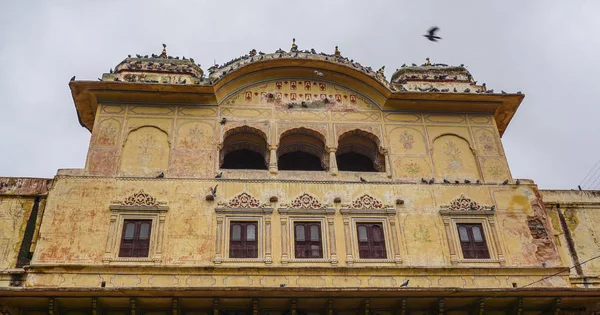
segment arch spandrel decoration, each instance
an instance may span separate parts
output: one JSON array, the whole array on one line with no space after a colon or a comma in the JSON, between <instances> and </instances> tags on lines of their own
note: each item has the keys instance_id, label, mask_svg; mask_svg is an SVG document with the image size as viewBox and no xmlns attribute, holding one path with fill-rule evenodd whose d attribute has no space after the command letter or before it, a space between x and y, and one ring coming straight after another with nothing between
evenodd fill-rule
<instances>
[{"instance_id":1,"label":"arch spandrel decoration","mask_svg":"<svg viewBox=\"0 0 600 315\"><path fill-rule=\"evenodd\" d=\"M294 199L289 203L285 203L281 204L281 208L294 209L317 210L324 210L333 208L331 204L325 204L320 201L312 195L308 193L304 193Z\"/></svg>"},{"instance_id":2,"label":"arch spandrel decoration","mask_svg":"<svg viewBox=\"0 0 600 315\"><path fill-rule=\"evenodd\" d=\"M440 213L445 214L490 214L494 212L494 207L482 205L478 202L465 196L463 193L459 197L453 200L447 205L442 205L441 208Z\"/></svg>"},{"instance_id":3,"label":"arch spandrel decoration","mask_svg":"<svg viewBox=\"0 0 600 315\"><path fill-rule=\"evenodd\" d=\"M388 205L384 204L376 198L371 196L367 194L363 194L363 195L354 200L352 203L342 204L342 209L349 210L391 210L395 213L392 205Z\"/></svg>"},{"instance_id":4,"label":"arch spandrel decoration","mask_svg":"<svg viewBox=\"0 0 600 315\"><path fill-rule=\"evenodd\" d=\"M242 209L240 208L253 209L260 208L264 206L258 199L245 192L243 192L226 202L218 202L217 204L219 207L233 209Z\"/></svg>"},{"instance_id":5,"label":"arch spandrel decoration","mask_svg":"<svg viewBox=\"0 0 600 315\"><path fill-rule=\"evenodd\" d=\"M228 105L269 105L282 110L290 110L287 104L298 104L292 109L302 109L301 105L303 101L308 109L319 109L344 112L353 111L378 109L378 107L373 101L358 92L331 82L320 80L316 80L309 78L282 78L279 79L258 83L240 88L225 98L221 104Z\"/></svg>"}]
</instances>

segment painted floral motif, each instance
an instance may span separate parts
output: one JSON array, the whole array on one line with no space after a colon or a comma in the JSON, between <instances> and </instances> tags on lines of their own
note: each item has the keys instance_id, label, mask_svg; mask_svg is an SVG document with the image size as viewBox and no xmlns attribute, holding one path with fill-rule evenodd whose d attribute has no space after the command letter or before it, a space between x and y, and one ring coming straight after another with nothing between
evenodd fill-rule
<instances>
[{"instance_id":1,"label":"painted floral motif","mask_svg":"<svg viewBox=\"0 0 600 315\"><path fill-rule=\"evenodd\" d=\"M482 146L484 151L489 152L495 151L494 150L494 141L492 137L491 138L487 132L483 132L479 137L478 139Z\"/></svg>"},{"instance_id":2,"label":"painted floral motif","mask_svg":"<svg viewBox=\"0 0 600 315\"><path fill-rule=\"evenodd\" d=\"M202 137L204 133L200 126L196 125L191 129L189 130L182 143L184 147L189 148L195 149L199 148L201 143Z\"/></svg>"},{"instance_id":3,"label":"painted floral motif","mask_svg":"<svg viewBox=\"0 0 600 315\"><path fill-rule=\"evenodd\" d=\"M326 209L331 206L322 203L317 199L313 196L307 193L304 193L296 198L289 204L282 204L281 206L286 208L301 209Z\"/></svg>"},{"instance_id":4,"label":"painted floral motif","mask_svg":"<svg viewBox=\"0 0 600 315\"><path fill-rule=\"evenodd\" d=\"M113 124L109 123L104 123L100 129L99 132L97 140L97 144L102 145L110 146L115 145L115 141L117 134L117 129Z\"/></svg>"},{"instance_id":5,"label":"painted floral motif","mask_svg":"<svg viewBox=\"0 0 600 315\"><path fill-rule=\"evenodd\" d=\"M463 164L462 160L459 158L462 152L458 146L452 141L446 141L443 153L449 158L448 163L446 166L446 169L451 172L457 172L462 168Z\"/></svg>"},{"instance_id":6,"label":"painted floral motif","mask_svg":"<svg viewBox=\"0 0 600 315\"><path fill-rule=\"evenodd\" d=\"M404 167L407 173L412 174L417 174L421 173L422 169L420 165L417 163L414 162L410 163L406 163Z\"/></svg>"},{"instance_id":7,"label":"painted floral motif","mask_svg":"<svg viewBox=\"0 0 600 315\"><path fill-rule=\"evenodd\" d=\"M373 197L369 195L365 194L355 200L352 204L348 205L344 205L344 207L354 209L380 209L384 208L383 204L380 201Z\"/></svg>"},{"instance_id":8,"label":"painted floral motif","mask_svg":"<svg viewBox=\"0 0 600 315\"><path fill-rule=\"evenodd\" d=\"M405 130L400 136L400 139L403 145L404 149L409 150L411 150L413 147L414 140L413 135L409 133Z\"/></svg>"},{"instance_id":9,"label":"painted floral motif","mask_svg":"<svg viewBox=\"0 0 600 315\"><path fill-rule=\"evenodd\" d=\"M120 203L121 205L128 206L157 206L161 204L161 203L156 200L156 198L155 198L141 190L140 191L128 197Z\"/></svg>"},{"instance_id":10,"label":"painted floral motif","mask_svg":"<svg viewBox=\"0 0 600 315\"><path fill-rule=\"evenodd\" d=\"M491 162L489 167L488 168L489 173L495 177L498 177L504 174L505 173L503 165L499 162L495 160Z\"/></svg>"},{"instance_id":11,"label":"painted floral motif","mask_svg":"<svg viewBox=\"0 0 600 315\"><path fill-rule=\"evenodd\" d=\"M490 210L490 207L485 207L481 205L476 201L466 197L461 193L460 197L454 200L447 206L442 206L443 210L456 211L479 211Z\"/></svg>"},{"instance_id":12,"label":"painted floral motif","mask_svg":"<svg viewBox=\"0 0 600 315\"><path fill-rule=\"evenodd\" d=\"M217 205L224 207L231 208L259 208L261 205L259 200L252 196L244 192L229 200L226 204L221 202Z\"/></svg>"},{"instance_id":13,"label":"painted floral motif","mask_svg":"<svg viewBox=\"0 0 600 315\"><path fill-rule=\"evenodd\" d=\"M137 145L140 153L139 160L140 165L145 166L149 166L153 158L153 154L152 153L156 143L156 141L152 135L148 134L144 134L142 138Z\"/></svg>"}]
</instances>

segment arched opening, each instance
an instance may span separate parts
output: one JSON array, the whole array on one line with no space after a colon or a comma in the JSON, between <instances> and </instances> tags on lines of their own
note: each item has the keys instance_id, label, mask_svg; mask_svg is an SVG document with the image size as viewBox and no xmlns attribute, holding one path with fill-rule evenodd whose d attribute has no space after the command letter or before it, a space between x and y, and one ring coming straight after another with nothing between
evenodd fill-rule
<instances>
[{"instance_id":1,"label":"arched opening","mask_svg":"<svg viewBox=\"0 0 600 315\"><path fill-rule=\"evenodd\" d=\"M321 134L313 130L302 128L299 128L287 131L281 135L279 146L277 151L278 161L278 170L322 171L328 169L328 161L325 149L325 139Z\"/></svg>"},{"instance_id":2,"label":"arched opening","mask_svg":"<svg viewBox=\"0 0 600 315\"><path fill-rule=\"evenodd\" d=\"M224 136L223 145L220 154L220 168L225 169L245 169L266 170L268 163L268 148L265 134L261 130L246 126L242 126L227 131Z\"/></svg>"},{"instance_id":3,"label":"arched opening","mask_svg":"<svg viewBox=\"0 0 600 315\"><path fill-rule=\"evenodd\" d=\"M385 160L383 156L379 151L379 139L374 135L368 132L356 129L345 133L340 136L338 142L338 148L336 152L336 158L338 169L342 171L369 172L385 172Z\"/></svg>"}]
</instances>

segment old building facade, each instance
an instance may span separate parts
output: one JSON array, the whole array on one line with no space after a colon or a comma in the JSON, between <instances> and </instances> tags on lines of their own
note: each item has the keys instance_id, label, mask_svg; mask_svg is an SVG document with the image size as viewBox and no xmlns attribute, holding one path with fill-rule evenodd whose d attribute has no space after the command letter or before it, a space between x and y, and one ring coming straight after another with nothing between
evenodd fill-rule
<instances>
[{"instance_id":1,"label":"old building facade","mask_svg":"<svg viewBox=\"0 0 600 315\"><path fill-rule=\"evenodd\" d=\"M61 169L53 179L1 178L0 183L0 215L3 257L0 279L0 311L4 314L273 314L593 314L600 310L598 219L594 214L600 207L600 195L593 191L542 191L530 180L512 178L500 139L524 97L519 93L496 92L476 83L465 67L429 63L400 67L388 81L383 74L343 56L336 46L332 54L301 50L294 42L290 50L265 54L254 50L225 64L208 68L208 75L191 59L168 56L165 48L160 55L128 57L98 81L70 81L70 85L80 124L92 132L85 169Z\"/></svg>"}]
</instances>

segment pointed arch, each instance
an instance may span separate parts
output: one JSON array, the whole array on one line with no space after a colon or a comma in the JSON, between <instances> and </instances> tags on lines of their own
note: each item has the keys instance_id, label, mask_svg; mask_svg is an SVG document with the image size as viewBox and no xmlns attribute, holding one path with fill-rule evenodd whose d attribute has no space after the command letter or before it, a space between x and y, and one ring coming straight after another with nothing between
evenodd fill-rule
<instances>
[{"instance_id":1,"label":"pointed arch","mask_svg":"<svg viewBox=\"0 0 600 315\"><path fill-rule=\"evenodd\" d=\"M381 145L381 141L378 136L370 132L357 128L343 133L338 138L338 147L336 153L337 164L340 171L384 172L386 170L385 159L383 155L380 151Z\"/></svg>"},{"instance_id":2,"label":"pointed arch","mask_svg":"<svg viewBox=\"0 0 600 315\"><path fill-rule=\"evenodd\" d=\"M225 132L219 158L219 167L227 169L267 169L269 158L267 140L267 136L263 131L246 125L230 129Z\"/></svg>"},{"instance_id":3,"label":"pointed arch","mask_svg":"<svg viewBox=\"0 0 600 315\"><path fill-rule=\"evenodd\" d=\"M329 161L325 147L326 139L323 134L315 130L302 127L288 130L281 134L277 151L278 165L280 170L308 170L310 171L327 170L329 166Z\"/></svg>"}]
</instances>

